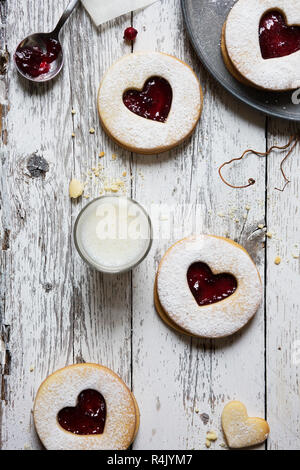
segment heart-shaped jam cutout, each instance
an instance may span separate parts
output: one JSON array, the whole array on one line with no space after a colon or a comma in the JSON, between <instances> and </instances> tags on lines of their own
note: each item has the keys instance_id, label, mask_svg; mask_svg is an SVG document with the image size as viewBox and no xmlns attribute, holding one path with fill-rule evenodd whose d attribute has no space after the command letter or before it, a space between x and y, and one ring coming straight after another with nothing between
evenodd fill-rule
<instances>
[{"instance_id":1,"label":"heart-shaped jam cutout","mask_svg":"<svg viewBox=\"0 0 300 470\"><path fill-rule=\"evenodd\" d=\"M173 94L172 89L168 81L161 77L153 76L146 81L142 91L131 89L124 92L123 97L123 101L126 107L132 112L146 119L149 119L160 122L165 123L169 114L172 102Z\"/></svg>"},{"instance_id":2,"label":"heart-shaped jam cutout","mask_svg":"<svg viewBox=\"0 0 300 470\"><path fill-rule=\"evenodd\" d=\"M284 16L281 12L274 10L266 13L261 19L259 27L259 37L262 57L265 59L277 58L289 55L300 50L300 26L289 26L286 24L286 20Z\"/></svg>"},{"instance_id":3,"label":"heart-shaped jam cutout","mask_svg":"<svg viewBox=\"0 0 300 470\"><path fill-rule=\"evenodd\" d=\"M106 403L104 398L98 391L90 389L82 391L78 397L78 401L76 407L66 407L59 412L57 418L61 427L72 433L80 435L87 435L102 434L104 430L106 418Z\"/></svg>"},{"instance_id":4,"label":"heart-shaped jam cutout","mask_svg":"<svg viewBox=\"0 0 300 470\"><path fill-rule=\"evenodd\" d=\"M200 262L196 262L189 267L187 274L187 280L191 291L198 305L202 306L215 303L225 299L234 293L237 288L237 281L235 277L229 273L213 274L210 268L207 264Z\"/></svg>"}]
</instances>

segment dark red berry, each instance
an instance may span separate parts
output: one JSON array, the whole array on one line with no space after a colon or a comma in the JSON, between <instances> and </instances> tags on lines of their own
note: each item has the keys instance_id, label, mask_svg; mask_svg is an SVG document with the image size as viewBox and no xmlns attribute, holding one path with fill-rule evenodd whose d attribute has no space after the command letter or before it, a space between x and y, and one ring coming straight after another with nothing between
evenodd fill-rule
<instances>
[{"instance_id":1,"label":"dark red berry","mask_svg":"<svg viewBox=\"0 0 300 470\"><path fill-rule=\"evenodd\" d=\"M135 28L131 27L128 27L124 32L124 39L128 41L134 41L136 39L138 32Z\"/></svg>"}]
</instances>

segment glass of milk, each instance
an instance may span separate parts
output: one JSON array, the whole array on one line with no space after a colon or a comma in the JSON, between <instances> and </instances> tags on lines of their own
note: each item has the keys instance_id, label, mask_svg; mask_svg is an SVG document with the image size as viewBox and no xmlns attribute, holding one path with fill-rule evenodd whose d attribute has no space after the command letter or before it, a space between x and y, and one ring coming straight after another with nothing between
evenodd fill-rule
<instances>
[{"instance_id":1,"label":"glass of milk","mask_svg":"<svg viewBox=\"0 0 300 470\"><path fill-rule=\"evenodd\" d=\"M149 252L152 244L152 226L150 218L143 207L132 199L121 196L102 196L92 201L84 207L78 216L74 228L74 241L79 254L86 263L99 271L109 273L118 273L127 271L133 268L143 261Z\"/></svg>"}]
</instances>

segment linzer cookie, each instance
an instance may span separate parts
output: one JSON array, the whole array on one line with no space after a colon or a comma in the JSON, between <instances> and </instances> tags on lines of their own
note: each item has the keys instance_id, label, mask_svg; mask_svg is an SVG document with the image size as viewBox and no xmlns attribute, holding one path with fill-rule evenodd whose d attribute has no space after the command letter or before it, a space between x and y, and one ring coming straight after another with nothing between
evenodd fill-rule
<instances>
[{"instance_id":1,"label":"linzer cookie","mask_svg":"<svg viewBox=\"0 0 300 470\"><path fill-rule=\"evenodd\" d=\"M222 54L226 66L233 76L244 84L268 90L279 91L293 90L300 87L300 15L299 0L238 0L230 12L223 29L221 45Z\"/></svg>"},{"instance_id":2,"label":"linzer cookie","mask_svg":"<svg viewBox=\"0 0 300 470\"><path fill-rule=\"evenodd\" d=\"M118 144L133 152L144 154L156 154L175 147L185 140L193 131L201 115L203 98L200 84L196 76L189 66L172 56L157 52L137 52L124 57L113 65L105 75L99 89L98 104L100 119L105 130Z\"/></svg>"},{"instance_id":3,"label":"linzer cookie","mask_svg":"<svg viewBox=\"0 0 300 470\"><path fill-rule=\"evenodd\" d=\"M44 446L50 450L125 450L131 445L137 433L139 426L139 411L135 398L125 384L114 372L107 368L96 364L79 364L63 368L50 375L41 385L36 396L34 407L34 420L37 432Z\"/></svg>"},{"instance_id":4,"label":"linzer cookie","mask_svg":"<svg viewBox=\"0 0 300 470\"><path fill-rule=\"evenodd\" d=\"M254 263L244 248L231 240L215 236L205 235L193 236L179 241L166 252L159 266L156 278L154 294L156 309L163 320L169 325L181 333L202 337L215 338L229 336L243 327L256 313L262 298L262 286L260 276Z\"/></svg>"}]
</instances>

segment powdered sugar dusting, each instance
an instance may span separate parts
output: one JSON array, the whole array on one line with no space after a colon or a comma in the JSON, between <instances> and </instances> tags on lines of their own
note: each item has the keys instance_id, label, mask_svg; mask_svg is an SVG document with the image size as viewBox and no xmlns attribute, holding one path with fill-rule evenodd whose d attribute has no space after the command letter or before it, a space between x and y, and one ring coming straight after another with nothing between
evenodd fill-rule
<instances>
[{"instance_id":1,"label":"powdered sugar dusting","mask_svg":"<svg viewBox=\"0 0 300 470\"><path fill-rule=\"evenodd\" d=\"M100 88L98 101L100 117L108 133L122 145L133 149L138 152L153 153L165 150L178 144L191 133L200 117L202 105L202 97L199 82L193 71L185 64L174 57L162 53L150 52L139 52L125 56L111 67L105 75ZM146 80L153 76L159 76L166 79L170 83L173 93L173 101L167 121L163 123L145 119L133 113L126 108L123 102L123 93L128 89L142 89Z\"/></svg>"},{"instance_id":2,"label":"powdered sugar dusting","mask_svg":"<svg viewBox=\"0 0 300 470\"><path fill-rule=\"evenodd\" d=\"M287 56L264 60L262 57L259 42L259 24L262 17L269 9L283 11L287 19L288 24L293 25L300 25L300 4L299 0L239 0L232 9L227 19L225 35L227 51L234 65L243 76L259 87L270 90L288 90L300 87L300 50Z\"/></svg>"},{"instance_id":3,"label":"powdered sugar dusting","mask_svg":"<svg viewBox=\"0 0 300 470\"><path fill-rule=\"evenodd\" d=\"M254 263L246 252L240 247L226 239L205 235L200 236L193 236L182 240L176 244L167 252L160 265L157 278L157 290L161 305L172 320L183 329L194 335L214 338L228 336L242 328L252 317L256 313L262 297L262 287L260 278ZM214 274L228 272L235 276L238 284L237 290L229 297L215 304L203 306L199 306L191 293L187 280L187 272L190 265L198 261L203 262L209 265Z\"/></svg>"},{"instance_id":4,"label":"powdered sugar dusting","mask_svg":"<svg viewBox=\"0 0 300 470\"><path fill-rule=\"evenodd\" d=\"M136 411L132 394L120 378L109 369L95 364L81 364L64 368L49 376L39 389L34 406L34 419L37 431L41 440L47 449L52 450L120 450L127 449L133 440L136 428ZM106 402L107 414L104 433L100 435L76 435L66 431L58 424L57 415L60 410L66 407L76 405L78 396L85 389L93 389L102 394Z\"/></svg>"}]
</instances>

